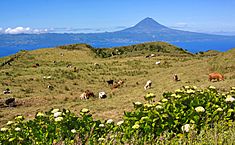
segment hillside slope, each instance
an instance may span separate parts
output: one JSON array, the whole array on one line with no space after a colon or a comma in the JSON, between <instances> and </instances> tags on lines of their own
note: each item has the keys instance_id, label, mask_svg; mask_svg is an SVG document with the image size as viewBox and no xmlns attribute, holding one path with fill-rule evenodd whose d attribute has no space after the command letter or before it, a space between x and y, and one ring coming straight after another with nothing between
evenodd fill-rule
<instances>
[{"instance_id":1,"label":"hillside slope","mask_svg":"<svg viewBox=\"0 0 235 145\"><path fill-rule=\"evenodd\" d=\"M225 75L225 81L213 82L208 82L208 74L213 71L214 64L218 63L222 66L228 66L234 62L234 49L225 53L220 53L215 56L207 56L193 55L189 54L183 50L169 44L160 42L148 43L123 47L100 50L106 52L115 52L121 50L123 51L122 55L117 55L107 58L98 57L91 46L84 44L78 44L53 48L42 49L31 51L22 51L15 55L2 58L0 58L0 65L14 58L11 62L0 67L0 92L8 88L11 90L11 94L0 94L2 104L6 98L12 97L16 97L17 107L11 108L1 105L0 118L0 124L6 123L6 121L11 120L16 114L22 114L30 119L35 112L47 110L51 108L67 108L78 114L81 108L85 107L90 109L95 118L102 119L106 119L111 118L118 121L124 111L133 110L132 102L142 101L144 95L148 92L154 92L159 100L163 92L172 91L186 85L194 85L203 88L213 85L223 91L229 90L231 86L235 86L234 67L229 71L224 71L225 68L221 68L221 72ZM85 101L79 98L82 92L88 89L95 93L96 98ZM111 79L116 80L124 80L124 84L117 89L113 89L108 85L106 81ZM104 91L109 95L107 99L101 100L97 98L100 91ZM152 88L146 91L144 90L144 86L147 80L153 80ZM178 74L180 81L177 82L173 81L172 76ZM146 58L146 55L152 54L156 54L155 57L150 57ZM160 65L155 65L156 61L160 61Z\"/></svg>"}]
</instances>

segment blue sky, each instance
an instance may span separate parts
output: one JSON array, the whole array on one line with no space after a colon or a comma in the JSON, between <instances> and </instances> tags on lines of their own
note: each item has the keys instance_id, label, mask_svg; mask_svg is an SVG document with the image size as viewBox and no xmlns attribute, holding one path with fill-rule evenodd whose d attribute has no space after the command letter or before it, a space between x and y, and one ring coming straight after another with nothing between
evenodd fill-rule
<instances>
[{"instance_id":1,"label":"blue sky","mask_svg":"<svg viewBox=\"0 0 235 145\"><path fill-rule=\"evenodd\" d=\"M55 32L99 32L120 30L134 25L144 18L149 17L166 26L177 29L210 33L235 34L235 0L0 0L0 32L5 33L12 33L25 32L32 33Z\"/></svg>"}]
</instances>

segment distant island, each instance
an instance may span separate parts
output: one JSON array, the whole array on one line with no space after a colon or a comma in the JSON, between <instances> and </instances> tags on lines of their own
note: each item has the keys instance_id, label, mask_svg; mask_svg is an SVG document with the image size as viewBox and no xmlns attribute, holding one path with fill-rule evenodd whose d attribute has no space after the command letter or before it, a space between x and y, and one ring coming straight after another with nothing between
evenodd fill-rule
<instances>
[{"instance_id":1,"label":"distant island","mask_svg":"<svg viewBox=\"0 0 235 145\"><path fill-rule=\"evenodd\" d=\"M103 48L120 46L129 45L146 42L150 42L159 41L167 42L187 50L193 53L201 51L212 50L225 51L235 47L235 36L228 36L207 34L185 31L180 30L172 29L156 22L154 19L147 17L138 23L134 26L123 30L114 32L94 33L63 33L65 34L57 33L31 34L0 34L0 57L1 57L16 53L20 50L32 50L40 48L55 47L61 45L71 44L76 43L86 43L96 48Z\"/></svg>"}]
</instances>

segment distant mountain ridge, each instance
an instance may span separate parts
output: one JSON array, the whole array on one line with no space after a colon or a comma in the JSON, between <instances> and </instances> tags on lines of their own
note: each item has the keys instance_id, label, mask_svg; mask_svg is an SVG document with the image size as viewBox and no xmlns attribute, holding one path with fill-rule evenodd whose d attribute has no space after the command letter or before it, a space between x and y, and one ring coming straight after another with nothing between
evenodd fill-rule
<instances>
[{"instance_id":1,"label":"distant mountain ridge","mask_svg":"<svg viewBox=\"0 0 235 145\"><path fill-rule=\"evenodd\" d=\"M56 33L38 34L18 34L14 35L8 34L0 34L0 57L12 54L22 49L29 50L48 47L55 47L61 45L71 44L76 43L86 43L91 45L94 47L105 48L119 46L129 45L146 42L162 41L167 42L192 52L204 51L212 49L221 51L225 51L235 47L235 36L226 36L198 33L178 30L169 28L155 21L154 19L147 17L132 27L119 31L114 32L96 33L86 33L88 34L80 33L70 33L60 34Z\"/></svg>"}]
</instances>

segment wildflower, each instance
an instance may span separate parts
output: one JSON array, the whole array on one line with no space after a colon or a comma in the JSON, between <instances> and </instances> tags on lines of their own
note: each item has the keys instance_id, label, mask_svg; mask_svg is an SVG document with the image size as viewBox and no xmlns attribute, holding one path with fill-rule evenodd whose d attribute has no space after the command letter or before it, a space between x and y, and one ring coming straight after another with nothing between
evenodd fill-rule
<instances>
[{"instance_id":1,"label":"wildflower","mask_svg":"<svg viewBox=\"0 0 235 145\"><path fill-rule=\"evenodd\" d=\"M201 106L195 108L196 112L205 112L205 109Z\"/></svg>"},{"instance_id":2,"label":"wildflower","mask_svg":"<svg viewBox=\"0 0 235 145\"><path fill-rule=\"evenodd\" d=\"M154 106L151 104L144 104L144 107L150 108Z\"/></svg>"},{"instance_id":3,"label":"wildflower","mask_svg":"<svg viewBox=\"0 0 235 145\"><path fill-rule=\"evenodd\" d=\"M189 89L191 87L187 86L184 86L185 89Z\"/></svg>"},{"instance_id":4,"label":"wildflower","mask_svg":"<svg viewBox=\"0 0 235 145\"><path fill-rule=\"evenodd\" d=\"M231 96L229 94L225 100L227 102L233 102L235 99Z\"/></svg>"},{"instance_id":5,"label":"wildflower","mask_svg":"<svg viewBox=\"0 0 235 145\"><path fill-rule=\"evenodd\" d=\"M125 122L123 120L118 122L117 123L118 127L119 126Z\"/></svg>"},{"instance_id":6,"label":"wildflower","mask_svg":"<svg viewBox=\"0 0 235 145\"><path fill-rule=\"evenodd\" d=\"M216 111L219 112L223 111L223 109L221 108L217 108Z\"/></svg>"},{"instance_id":7,"label":"wildflower","mask_svg":"<svg viewBox=\"0 0 235 145\"><path fill-rule=\"evenodd\" d=\"M83 113L88 113L89 111L89 109L85 108L84 108L80 111Z\"/></svg>"},{"instance_id":8,"label":"wildflower","mask_svg":"<svg viewBox=\"0 0 235 145\"><path fill-rule=\"evenodd\" d=\"M160 100L163 102L168 102L168 100L164 98L165 99Z\"/></svg>"},{"instance_id":9,"label":"wildflower","mask_svg":"<svg viewBox=\"0 0 235 145\"><path fill-rule=\"evenodd\" d=\"M176 93L180 93L184 91L180 89L179 89L175 90Z\"/></svg>"},{"instance_id":10,"label":"wildflower","mask_svg":"<svg viewBox=\"0 0 235 145\"><path fill-rule=\"evenodd\" d=\"M140 102L136 102L133 104L138 105L142 105L142 103Z\"/></svg>"},{"instance_id":11,"label":"wildflower","mask_svg":"<svg viewBox=\"0 0 235 145\"><path fill-rule=\"evenodd\" d=\"M209 86L209 89L211 89L215 90L216 88L213 86Z\"/></svg>"},{"instance_id":12,"label":"wildflower","mask_svg":"<svg viewBox=\"0 0 235 145\"><path fill-rule=\"evenodd\" d=\"M18 116L14 118L17 120L23 119L23 116Z\"/></svg>"},{"instance_id":13,"label":"wildflower","mask_svg":"<svg viewBox=\"0 0 235 145\"><path fill-rule=\"evenodd\" d=\"M136 124L131 127L134 129L138 129L140 127L139 124Z\"/></svg>"},{"instance_id":14,"label":"wildflower","mask_svg":"<svg viewBox=\"0 0 235 145\"><path fill-rule=\"evenodd\" d=\"M99 141L102 142L100 141L105 141L105 138L102 138L102 137L97 140Z\"/></svg>"},{"instance_id":15,"label":"wildflower","mask_svg":"<svg viewBox=\"0 0 235 145\"><path fill-rule=\"evenodd\" d=\"M171 97L175 97L177 95L175 94L171 94Z\"/></svg>"},{"instance_id":16,"label":"wildflower","mask_svg":"<svg viewBox=\"0 0 235 145\"><path fill-rule=\"evenodd\" d=\"M181 127L181 128L183 132L189 132L190 128L191 130L190 124L186 124Z\"/></svg>"},{"instance_id":17,"label":"wildflower","mask_svg":"<svg viewBox=\"0 0 235 145\"><path fill-rule=\"evenodd\" d=\"M8 128L1 128L2 133L3 132L8 130Z\"/></svg>"},{"instance_id":18,"label":"wildflower","mask_svg":"<svg viewBox=\"0 0 235 145\"><path fill-rule=\"evenodd\" d=\"M46 116L41 112L38 112L36 116L38 117L42 116Z\"/></svg>"},{"instance_id":19,"label":"wildflower","mask_svg":"<svg viewBox=\"0 0 235 145\"><path fill-rule=\"evenodd\" d=\"M13 121L9 121L8 120L7 125L10 125L14 123Z\"/></svg>"},{"instance_id":20,"label":"wildflower","mask_svg":"<svg viewBox=\"0 0 235 145\"><path fill-rule=\"evenodd\" d=\"M51 113L55 113L59 111L59 109L53 109L51 112Z\"/></svg>"},{"instance_id":21,"label":"wildflower","mask_svg":"<svg viewBox=\"0 0 235 145\"><path fill-rule=\"evenodd\" d=\"M192 86L192 87L195 91L197 88L196 86Z\"/></svg>"},{"instance_id":22,"label":"wildflower","mask_svg":"<svg viewBox=\"0 0 235 145\"><path fill-rule=\"evenodd\" d=\"M235 90L235 87L231 87L231 90Z\"/></svg>"},{"instance_id":23,"label":"wildflower","mask_svg":"<svg viewBox=\"0 0 235 145\"><path fill-rule=\"evenodd\" d=\"M22 129L18 127L17 128L16 126L15 131L20 131Z\"/></svg>"},{"instance_id":24,"label":"wildflower","mask_svg":"<svg viewBox=\"0 0 235 145\"><path fill-rule=\"evenodd\" d=\"M113 120L112 119L108 119L106 123L109 124L113 122Z\"/></svg>"},{"instance_id":25,"label":"wildflower","mask_svg":"<svg viewBox=\"0 0 235 145\"><path fill-rule=\"evenodd\" d=\"M72 133L76 133L76 130L74 129L71 130Z\"/></svg>"},{"instance_id":26,"label":"wildflower","mask_svg":"<svg viewBox=\"0 0 235 145\"><path fill-rule=\"evenodd\" d=\"M63 117L58 117L54 119L56 120L54 121L59 122L63 120Z\"/></svg>"},{"instance_id":27,"label":"wildflower","mask_svg":"<svg viewBox=\"0 0 235 145\"><path fill-rule=\"evenodd\" d=\"M163 109L163 107L161 105L157 105L155 108L158 110Z\"/></svg>"},{"instance_id":28,"label":"wildflower","mask_svg":"<svg viewBox=\"0 0 235 145\"><path fill-rule=\"evenodd\" d=\"M61 115L63 113L61 112L56 112L55 114L54 112L54 116L55 118Z\"/></svg>"},{"instance_id":29,"label":"wildflower","mask_svg":"<svg viewBox=\"0 0 235 145\"><path fill-rule=\"evenodd\" d=\"M100 128L104 127L104 124L99 124L99 127L102 127Z\"/></svg>"},{"instance_id":30,"label":"wildflower","mask_svg":"<svg viewBox=\"0 0 235 145\"><path fill-rule=\"evenodd\" d=\"M195 93L195 91L191 89L190 89L186 91L186 93L191 94Z\"/></svg>"}]
</instances>

